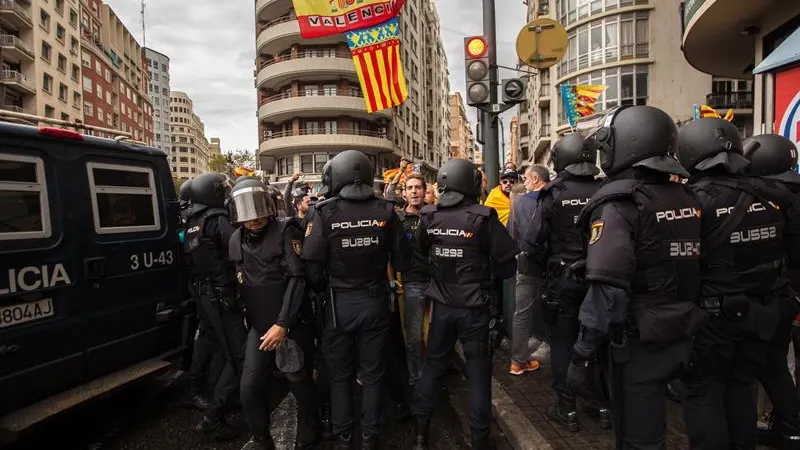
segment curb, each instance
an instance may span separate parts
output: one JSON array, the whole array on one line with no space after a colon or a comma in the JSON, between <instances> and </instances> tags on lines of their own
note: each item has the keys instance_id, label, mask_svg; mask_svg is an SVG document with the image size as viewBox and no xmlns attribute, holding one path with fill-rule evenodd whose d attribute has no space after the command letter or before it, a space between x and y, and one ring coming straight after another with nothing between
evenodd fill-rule
<instances>
[{"instance_id":1,"label":"curb","mask_svg":"<svg viewBox=\"0 0 800 450\"><path fill-rule=\"evenodd\" d=\"M491 379L492 387L492 414L511 445L516 450L553 450L552 446L525 414L514 402L512 398L493 375ZM466 362L461 345L457 343L455 352L458 357L458 363L461 369L466 373L465 368Z\"/></svg>"}]
</instances>

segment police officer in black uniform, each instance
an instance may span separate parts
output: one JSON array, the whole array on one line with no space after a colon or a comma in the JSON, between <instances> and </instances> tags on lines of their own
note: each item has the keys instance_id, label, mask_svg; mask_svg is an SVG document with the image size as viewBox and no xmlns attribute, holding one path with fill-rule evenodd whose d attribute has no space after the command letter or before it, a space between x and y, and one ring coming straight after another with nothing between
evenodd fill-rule
<instances>
[{"instance_id":1,"label":"police officer in black uniform","mask_svg":"<svg viewBox=\"0 0 800 450\"><path fill-rule=\"evenodd\" d=\"M589 234L584 276L590 285L579 313L580 329L568 372L568 384L574 387L587 384L589 362L605 359L606 347L611 360L609 377L612 382L612 412L618 448L665 449L666 393L667 383L676 376L689 355L692 335L702 318L702 312L693 304L697 297L701 222L699 206L686 186L670 181L670 174L689 176L672 156L677 140L676 126L668 114L652 106L625 106L609 112L602 120L600 128L589 137L591 144L600 150L601 167L609 179L584 208L578 222Z\"/></svg>"},{"instance_id":2,"label":"police officer in black uniform","mask_svg":"<svg viewBox=\"0 0 800 450\"><path fill-rule=\"evenodd\" d=\"M333 430L337 436L339 449L350 449L353 441L352 385L356 368L355 353L359 356L360 378L363 384L362 431L362 449L369 450L376 448L382 413L381 405L389 322L388 304L386 300L387 262L399 270L408 270L411 257L411 249L391 202L376 198L373 189L373 168L367 156L355 150L347 150L335 156L323 176L333 198L316 204L313 221L308 224L302 257L307 263L308 278L317 291L329 287L330 296L325 312L327 321L323 338L323 350L332 393Z\"/></svg>"},{"instance_id":3,"label":"police officer in black uniform","mask_svg":"<svg viewBox=\"0 0 800 450\"><path fill-rule=\"evenodd\" d=\"M415 450L427 450L430 419L440 394L441 380L447 369L457 340L462 342L467 363L469 395L469 421L473 450L486 450L490 449L491 401L491 377L490 322L493 317L495 279L511 278L516 272L518 247L499 220L496 211L477 203L481 186L481 174L470 161L462 159L450 159L440 169L437 176L439 203L422 208L416 241L422 251L430 257L432 280L426 292L433 302L427 351L420 380L417 384L413 408L416 419Z\"/></svg>"},{"instance_id":4,"label":"police officer in black uniform","mask_svg":"<svg viewBox=\"0 0 800 450\"><path fill-rule=\"evenodd\" d=\"M758 179L742 176L749 163L742 153L742 140L735 125L721 118L702 118L683 125L679 132L677 157L692 175L688 182L703 210L700 270L700 289L699 304L709 318L696 334L690 367L683 380L685 391L683 401L688 438L692 448L754 448L757 436L755 423L756 411L752 387L758 374L764 366L769 345L778 324L778 293L787 285L784 275L784 213L754 190L763 184Z\"/></svg>"},{"instance_id":5,"label":"police officer in black uniform","mask_svg":"<svg viewBox=\"0 0 800 450\"><path fill-rule=\"evenodd\" d=\"M760 443L782 449L800 448L800 400L788 368L787 359L794 319L800 312L796 295L800 290L800 257L797 253L796 239L800 236L798 229L798 222L795 216L788 224L787 230L789 259L789 275L793 292L789 295L782 295L779 301L779 323L771 342L766 365L760 373L758 378L773 406L769 430L760 437ZM798 154L794 142L780 135L767 134L748 138L743 143L744 156L750 160L750 165L747 169L747 174L763 178L767 183L783 185L796 196L800 191L800 177L797 173Z\"/></svg>"},{"instance_id":6,"label":"police officer in black uniform","mask_svg":"<svg viewBox=\"0 0 800 450\"><path fill-rule=\"evenodd\" d=\"M234 399L238 390L243 357L245 334L242 312L236 296L234 267L228 258L228 244L233 233L225 203L229 188L228 181L224 175L216 173L206 173L195 178L191 185L192 206L189 214L184 249L188 257L187 263L190 273L190 289L199 309L209 322L226 358L224 367L215 387L213 397L201 423L195 428L205 434L213 434L218 440L232 440L238 435L238 430L228 425L224 418L225 410Z\"/></svg>"},{"instance_id":7,"label":"police officer in black uniform","mask_svg":"<svg viewBox=\"0 0 800 450\"><path fill-rule=\"evenodd\" d=\"M579 428L576 411L575 392L567 386L566 379L572 348L578 336L578 313L587 289L585 281L568 277L565 269L584 257L582 230L575 224L583 207L600 187L601 182L594 177L600 172L596 165L596 150L587 146L580 134L574 133L562 137L554 146L551 152L553 165L558 176L540 191L537 206L529 233L521 244L523 252L520 256L520 264L533 267L545 268L546 293L540 302L548 329L553 378L552 386L558 397L558 404L551 407L546 412L550 420L559 423L574 432ZM578 393L587 398L592 406L591 411L604 427L610 426L608 410L598 394L585 387Z\"/></svg>"},{"instance_id":8,"label":"police officer in black uniform","mask_svg":"<svg viewBox=\"0 0 800 450\"><path fill-rule=\"evenodd\" d=\"M271 450L275 448L269 430L269 412L266 399L268 394L285 393L269 387L276 368L276 352L288 339L294 341L303 352L302 369L284 375L289 379L291 390L297 400L299 420L295 448L301 450L313 448L320 436L316 421L318 410L318 396L312 376L314 349L314 335L312 327L311 306L307 300L303 264L300 258L303 234L298 221L292 218L276 219L277 211L272 197L262 182L255 178L236 183L231 193L231 201L237 222L243 225L234 232L230 242L230 258L237 266L237 278L249 328L241 386L241 398L244 411L252 437L242 450Z\"/></svg>"}]
</instances>

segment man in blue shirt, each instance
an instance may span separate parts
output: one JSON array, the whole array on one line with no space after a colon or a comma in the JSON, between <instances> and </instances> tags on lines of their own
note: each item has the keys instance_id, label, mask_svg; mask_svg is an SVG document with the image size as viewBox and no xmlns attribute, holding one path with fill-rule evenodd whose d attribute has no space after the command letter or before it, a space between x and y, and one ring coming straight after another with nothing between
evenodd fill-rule
<instances>
[{"instance_id":1,"label":"man in blue shirt","mask_svg":"<svg viewBox=\"0 0 800 450\"><path fill-rule=\"evenodd\" d=\"M538 193L550 180L550 172L544 165L532 165L526 169L524 177L524 185L527 190L526 194L518 196L513 200L508 227L510 233L522 251L518 256L518 271L516 277L516 303L512 328L512 357L510 373L514 375L521 375L526 372L537 370L540 365L538 361L531 359L531 349L529 345L529 339L532 333L540 342L544 337L544 323L539 312L534 312L533 307L540 296L543 283L542 274L542 269L527 258L527 244L523 238L527 234L537 203Z\"/></svg>"}]
</instances>

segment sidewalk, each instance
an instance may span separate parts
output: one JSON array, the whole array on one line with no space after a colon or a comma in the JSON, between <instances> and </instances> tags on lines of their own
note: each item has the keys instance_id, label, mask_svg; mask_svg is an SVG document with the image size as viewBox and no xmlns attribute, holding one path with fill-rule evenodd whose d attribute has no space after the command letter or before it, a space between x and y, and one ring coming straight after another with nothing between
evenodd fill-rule
<instances>
[{"instance_id":1,"label":"sidewalk","mask_svg":"<svg viewBox=\"0 0 800 450\"><path fill-rule=\"evenodd\" d=\"M614 449L614 437L611 430L604 430L581 410L582 406L579 399L578 410L578 417L581 428L579 432L573 433L558 425L552 423L546 418L545 409L556 402L556 397L551 388L551 376L549 361L541 361L542 365L539 370L519 376L509 374L510 355L508 348L498 348L494 355L494 378L510 400L522 411L531 428L547 442L553 450L568 449L605 450ZM668 427L667 432L667 448L671 450L685 449L689 447L685 435L681 405L667 400ZM529 448L541 448L541 445L528 445L523 438L518 440L520 445L516 445L517 450L525 450ZM505 431L510 435L516 434L516 430L524 431L524 424L521 428L518 424ZM502 417L498 417L500 423L503 427ZM513 443L513 436L509 436Z\"/></svg>"}]
</instances>

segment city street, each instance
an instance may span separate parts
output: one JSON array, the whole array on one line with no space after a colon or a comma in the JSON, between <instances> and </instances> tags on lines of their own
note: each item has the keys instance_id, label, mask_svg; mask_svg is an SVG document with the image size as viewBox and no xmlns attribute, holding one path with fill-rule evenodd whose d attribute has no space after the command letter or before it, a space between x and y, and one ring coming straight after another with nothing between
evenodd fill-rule
<instances>
[{"instance_id":1,"label":"city street","mask_svg":"<svg viewBox=\"0 0 800 450\"><path fill-rule=\"evenodd\" d=\"M183 385L173 372L146 380L44 425L23 440L10 447L9 450L36 450L50 448L66 450L151 450L171 449L192 450L239 450L247 439L244 433L236 441L220 443L192 431L192 427L201 419L202 413L184 408L181 403ZM466 421L466 385L460 373L454 372L447 379L447 389L442 391L442 398L431 428L432 450L456 450L469 448ZM279 450L292 448L295 425L295 400L290 395L273 414L273 435ZM390 450L410 449L413 438L413 422L396 424L389 418L383 449ZM512 450L500 431L494 428L494 439L497 450ZM233 417L233 422L244 427L244 417L238 411ZM325 450L333 447L328 443L318 448Z\"/></svg>"}]
</instances>

